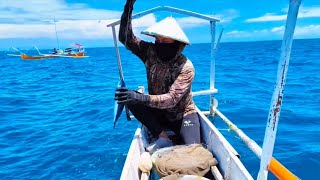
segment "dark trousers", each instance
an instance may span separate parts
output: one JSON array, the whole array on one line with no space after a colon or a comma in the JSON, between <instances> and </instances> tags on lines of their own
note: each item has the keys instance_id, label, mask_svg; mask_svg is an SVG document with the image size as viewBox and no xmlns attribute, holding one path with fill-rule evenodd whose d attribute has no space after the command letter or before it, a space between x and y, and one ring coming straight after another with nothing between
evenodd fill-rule
<instances>
[{"instance_id":1,"label":"dark trousers","mask_svg":"<svg viewBox=\"0 0 320 180\"><path fill-rule=\"evenodd\" d=\"M138 104L133 105L128 105L129 110L130 110L137 120L138 120L150 131L153 136L158 137L161 132L168 129L173 131L176 135L180 135L185 144L200 143L200 125L199 118L197 113L193 113L186 116L182 119L177 121L172 122L165 118L165 113L167 113L165 110L153 108L144 105Z\"/></svg>"}]
</instances>

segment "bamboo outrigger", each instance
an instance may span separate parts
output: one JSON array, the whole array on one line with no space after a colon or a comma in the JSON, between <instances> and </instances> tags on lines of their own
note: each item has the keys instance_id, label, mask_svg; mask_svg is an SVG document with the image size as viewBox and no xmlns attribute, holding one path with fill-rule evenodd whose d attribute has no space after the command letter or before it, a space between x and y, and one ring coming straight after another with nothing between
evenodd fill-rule
<instances>
[{"instance_id":1,"label":"bamboo outrigger","mask_svg":"<svg viewBox=\"0 0 320 180\"><path fill-rule=\"evenodd\" d=\"M204 95L210 95L210 106L209 111L202 111L197 108L197 112L200 116L201 132L201 140L218 161L218 168L212 167L211 171L215 179L254 179L247 170L240 160L237 152L206 116L219 116L222 120L228 124L230 129L234 131L244 142L261 160L261 164L258 179L267 179L268 170L280 179L299 179L274 158L272 156L272 152L274 143L274 139L269 139L270 137L275 138L275 136L280 109L287 68L289 61L293 34L298 10L302 0L290 0L290 4L283 43L281 56L278 69L278 80L276 84L275 91L271 105L271 109L269 117L264 142L263 149L255 142L251 139L217 109L218 105L218 101L213 97L218 91L215 87L215 58L222 33L222 30L216 43L215 38L215 31L216 23L220 21L214 17L166 6L153 8L133 15L132 19L140 17L153 12L162 11L167 11L195 17L209 21L211 30L211 52L210 75L210 89L197 92L193 92L193 96ZM146 128L140 126L136 131L130 147L127 156L121 175L121 180L135 179L155 179L153 170L149 173L143 173L139 170L138 165L140 155L145 152L145 148L148 143L148 134ZM115 26L119 25L120 20L107 25L112 28L114 43L116 51L120 75L120 79L123 80L123 76L120 56L117 44L117 39L115 31Z\"/></svg>"}]
</instances>

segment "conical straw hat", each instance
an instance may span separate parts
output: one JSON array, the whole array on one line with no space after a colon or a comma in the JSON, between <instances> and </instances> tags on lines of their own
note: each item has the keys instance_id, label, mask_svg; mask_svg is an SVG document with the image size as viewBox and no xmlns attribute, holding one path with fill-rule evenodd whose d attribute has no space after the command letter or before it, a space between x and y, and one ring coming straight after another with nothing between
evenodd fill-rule
<instances>
[{"instance_id":1,"label":"conical straw hat","mask_svg":"<svg viewBox=\"0 0 320 180\"><path fill-rule=\"evenodd\" d=\"M140 33L147 35L154 36L160 36L173 39L187 44L191 44L189 40L177 22L173 17L168 17L150 27Z\"/></svg>"}]
</instances>

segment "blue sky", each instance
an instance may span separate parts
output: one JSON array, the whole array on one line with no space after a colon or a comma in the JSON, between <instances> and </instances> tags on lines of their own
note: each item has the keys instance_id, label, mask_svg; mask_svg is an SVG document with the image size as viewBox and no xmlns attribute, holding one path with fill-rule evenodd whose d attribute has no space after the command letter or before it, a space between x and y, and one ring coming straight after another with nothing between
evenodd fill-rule
<instances>
[{"instance_id":1,"label":"blue sky","mask_svg":"<svg viewBox=\"0 0 320 180\"><path fill-rule=\"evenodd\" d=\"M113 45L111 28L106 27L107 24L120 18L126 0L31 0L27 1L21 0L0 0L0 49L7 49L12 46L25 49L35 45L41 48L50 48L57 47L56 34L53 18L57 20L56 24L60 47L65 47L75 42L84 44L87 47L104 47ZM134 9L134 13L140 12L156 6L171 6L213 16L222 20L217 25L217 31L224 27L224 32L221 42L227 42L273 40L282 39L285 23L286 14L288 7L288 0L269 1L265 0L256 1L250 0L235 1L225 0L137 0ZM134 21L134 31L136 35L147 40L151 41L139 32L167 16L174 16L178 21L193 44L198 43L206 43L210 41L210 29L207 22L185 16L181 16L174 13L170 13L160 12L161 13L150 14ZM294 38L298 39L309 38L320 38L320 0L304 0L301 5Z\"/></svg>"}]
</instances>

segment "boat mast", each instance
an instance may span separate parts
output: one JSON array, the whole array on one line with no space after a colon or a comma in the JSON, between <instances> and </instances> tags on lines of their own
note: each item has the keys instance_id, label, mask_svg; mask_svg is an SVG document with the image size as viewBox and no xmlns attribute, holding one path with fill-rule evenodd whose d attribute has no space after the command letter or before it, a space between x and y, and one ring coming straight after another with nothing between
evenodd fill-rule
<instances>
[{"instance_id":1,"label":"boat mast","mask_svg":"<svg viewBox=\"0 0 320 180\"><path fill-rule=\"evenodd\" d=\"M272 157L277 129L283 97L286 79L289 63L294 32L298 13L300 4L301 4L301 0L290 0L290 3L287 17L286 26L282 43L280 60L279 60L277 76L277 80L275 85L269 113L265 134L262 151L262 155L260 164L260 168L257 179L260 180L266 180L268 175L268 168L270 161Z\"/></svg>"},{"instance_id":2,"label":"boat mast","mask_svg":"<svg viewBox=\"0 0 320 180\"><path fill-rule=\"evenodd\" d=\"M54 18L54 23L55 27L56 39L58 47L58 49L60 49L59 42L58 33L57 35L56 21L55 16Z\"/></svg>"}]
</instances>

